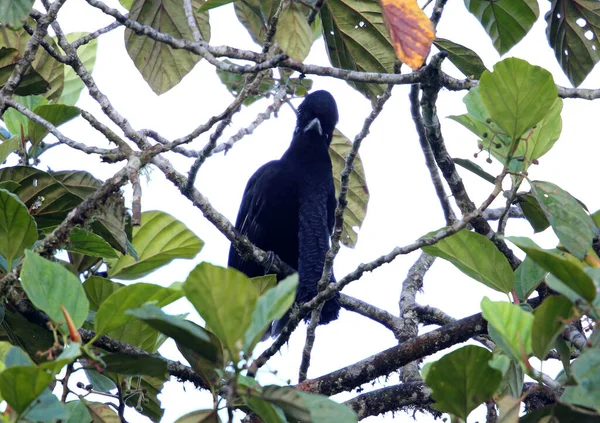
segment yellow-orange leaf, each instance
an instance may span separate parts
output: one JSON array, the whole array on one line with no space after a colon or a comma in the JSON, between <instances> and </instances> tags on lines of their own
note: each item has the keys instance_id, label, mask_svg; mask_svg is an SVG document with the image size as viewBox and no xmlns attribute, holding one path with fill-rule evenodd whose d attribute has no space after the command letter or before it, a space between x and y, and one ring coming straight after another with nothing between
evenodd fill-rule
<instances>
[{"instance_id":1,"label":"yellow-orange leaf","mask_svg":"<svg viewBox=\"0 0 600 423\"><path fill-rule=\"evenodd\" d=\"M382 13L383 19L395 49L396 55L398 59L409 66L414 70L419 69L422 65L429 52L435 36L434 29L431 22L418 5L416 0L379 0L382 7Z\"/></svg>"}]
</instances>

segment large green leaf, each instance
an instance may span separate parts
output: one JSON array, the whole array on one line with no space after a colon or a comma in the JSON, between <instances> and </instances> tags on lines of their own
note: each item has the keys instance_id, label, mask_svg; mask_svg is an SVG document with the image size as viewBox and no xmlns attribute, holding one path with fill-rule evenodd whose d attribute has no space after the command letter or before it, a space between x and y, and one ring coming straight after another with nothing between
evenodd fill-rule
<instances>
[{"instance_id":1,"label":"large green leaf","mask_svg":"<svg viewBox=\"0 0 600 423\"><path fill-rule=\"evenodd\" d=\"M117 252L101 237L89 231L78 228L74 228L72 232L69 235L69 239L68 243L64 248L69 251L96 257L117 258Z\"/></svg>"},{"instance_id":2,"label":"large green leaf","mask_svg":"<svg viewBox=\"0 0 600 423\"><path fill-rule=\"evenodd\" d=\"M592 302L596 295L596 290L592 278L586 274L581 265L568 258L568 256L562 256L558 253L542 249L531 240L525 237L507 237L506 239L518 246L521 249L535 262L541 267L552 274L573 291L587 301ZM568 297L567 293L560 292Z\"/></svg>"},{"instance_id":3,"label":"large green leaf","mask_svg":"<svg viewBox=\"0 0 600 423\"><path fill-rule=\"evenodd\" d=\"M396 55L384 25L380 6L376 0L327 0L321 9L321 14L325 43L330 62L333 66L354 71L392 73ZM350 82L348 83L372 101L383 92L384 86L376 84Z\"/></svg>"},{"instance_id":4,"label":"large green leaf","mask_svg":"<svg viewBox=\"0 0 600 423\"><path fill-rule=\"evenodd\" d=\"M281 281L274 287L270 289L258 299L256 306L252 315L252 321L250 326L244 336L245 340L243 350L250 356L252 351L270 325L271 322L282 317L292 305L294 301L298 282L298 275L294 274Z\"/></svg>"},{"instance_id":5,"label":"large green leaf","mask_svg":"<svg viewBox=\"0 0 600 423\"><path fill-rule=\"evenodd\" d=\"M592 246L592 241L595 234L595 226L593 220L577 200L568 193L556 185L549 182L539 181L531 181L532 192L550 223L555 233L564 247L572 254L582 260Z\"/></svg>"},{"instance_id":6,"label":"large green leaf","mask_svg":"<svg viewBox=\"0 0 600 423\"><path fill-rule=\"evenodd\" d=\"M450 61L466 76L477 80L485 70L487 70L481 58L472 50L459 44L453 42L449 40L441 38L435 38L434 44L439 50L447 53Z\"/></svg>"},{"instance_id":7,"label":"large green leaf","mask_svg":"<svg viewBox=\"0 0 600 423\"><path fill-rule=\"evenodd\" d=\"M52 375L41 368L29 366L16 366L7 369L0 373L0 392L3 398L17 413L21 413L46 389L52 378Z\"/></svg>"},{"instance_id":8,"label":"large green leaf","mask_svg":"<svg viewBox=\"0 0 600 423\"><path fill-rule=\"evenodd\" d=\"M292 59L301 62L309 55L313 40L311 28L307 22L305 9L303 5L297 4L291 1L282 11L279 16L275 40L280 48Z\"/></svg>"},{"instance_id":9,"label":"large green leaf","mask_svg":"<svg viewBox=\"0 0 600 423\"><path fill-rule=\"evenodd\" d=\"M480 78L479 90L482 100L494 123L498 125L514 142L528 130L542 120L555 103L558 92L551 73L538 66L533 66L521 59L515 58L508 58L496 64L492 72L485 71Z\"/></svg>"},{"instance_id":10,"label":"large green leaf","mask_svg":"<svg viewBox=\"0 0 600 423\"><path fill-rule=\"evenodd\" d=\"M238 19L247 30L252 38L254 42L262 46L268 29L268 24L271 18L277 9L279 4L279 0L245 0L243 1L235 1L234 6L235 12Z\"/></svg>"},{"instance_id":11,"label":"large green leaf","mask_svg":"<svg viewBox=\"0 0 600 423\"><path fill-rule=\"evenodd\" d=\"M303 422L318 423L326 423L330 422L343 423L352 423L358 421L356 413L348 407L321 395L310 394L305 392L289 388L271 385L263 387L261 398L278 406L288 415L295 419Z\"/></svg>"},{"instance_id":12,"label":"large green leaf","mask_svg":"<svg viewBox=\"0 0 600 423\"><path fill-rule=\"evenodd\" d=\"M173 49L164 43L153 40L143 35L138 35L126 28L125 33L125 42L126 50L144 79L153 91L158 95L162 94L178 84L185 77L202 57L183 49ZM135 0L130 9L129 18L135 20L141 24L148 25L161 32L171 35L175 38L193 40L192 32L188 24L184 11L183 0ZM192 5L197 24L204 40L208 42L210 38L210 26L207 12L202 12L198 10L203 3L201 0L193 0Z\"/></svg>"},{"instance_id":13,"label":"large green leaf","mask_svg":"<svg viewBox=\"0 0 600 423\"><path fill-rule=\"evenodd\" d=\"M483 0L465 0L465 5L470 12L478 19L492 40L495 48L501 55L507 52L523 38L529 31L539 16L539 8L536 0L500 0L491 2Z\"/></svg>"},{"instance_id":14,"label":"large green leaf","mask_svg":"<svg viewBox=\"0 0 600 423\"><path fill-rule=\"evenodd\" d=\"M534 354L541 360L545 360L547 354L554 344L556 337L560 334L570 318L574 315L573 304L567 298L560 296L549 296L534 312L534 318L532 332L532 345Z\"/></svg>"},{"instance_id":15,"label":"large green leaf","mask_svg":"<svg viewBox=\"0 0 600 423\"><path fill-rule=\"evenodd\" d=\"M20 146L20 136L17 135L5 141L0 143L0 163L2 163L6 160L8 156L17 150ZM0 188L5 188L7 187L1 186ZM8 190L12 192L12 189Z\"/></svg>"},{"instance_id":16,"label":"large green leaf","mask_svg":"<svg viewBox=\"0 0 600 423\"><path fill-rule=\"evenodd\" d=\"M544 279L548 272L532 260L531 256L527 256L525 258L514 272L515 280L514 289L518 297L521 301L525 301Z\"/></svg>"},{"instance_id":17,"label":"large green leaf","mask_svg":"<svg viewBox=\"0 0 600 423\"><path fill-rule=\"evenodd\" d=\"M66 105L74 106L77 102L81 93L85 86L83 82L70 65L64 68L64 87L60 97L58 103ZM98 39L95 39L81 46L77 50L77 54L85 68L90 73L92 73L95 65L98 41ZM66 35L67 40L71 43L75 40L89 34L85 32L75 32Z\"/></svg>"},{"instance_id":18,"label":"large green leaf","mask_svg":"<svg viewBox=\"0 0 600 423\"><path fill-rule=\"evenodd\" d=\"M59 328L64 335L69 333L61 307L62 306L67 310L77 328L81 327L87 316L89 308L89 304L82 285L76 276L71 273L64 267L57 263L47 260L28 250L26 254L21 273L21 284L31 302L38 308L46 313Z\"/></svg>"},{"instance_id":19,"label":"large green leaf","mask_svg":"<svg viewBox=\"0 0 600 423\"><path fill-rule=\"evenodd\" d=\"M587 400L587 404L582 404L588 406L592 404L594 409L600 413L600 391L598 387L600 383L600 350L596 349L586 349L578 359L573 362L572 368L572 375L578 383L579 393Z\"/></svg>"},{"instance_id":20,"label":"large green leaf","mask_svg":"<svg viewBox=\"0 0 600 423\"><path fill-rule=\"evenodd\" d=\"M250 280L242 273L232 268L224 268L205 263L201 263L190 273L184 284L183 289L187 298L194 306L212 332L222 341L225 348L230 352L231 358L236 363L239 359L239 353L244 341L244 335L250 326L258 298L257 290Z\"/></svg>"},{"instance_id":21,"label":"large green leaf","mask_svg":"<svg viewBox=\"0 0 600 423\"><path fill-rule=\"evenodd\" d=\"M20 141L20 133L28 134L30 120L14 108L8 108L3 117L4 121L9 132L11 132L14 136L18 136ZM15 96L14 100L21 104L26 108L32 111L39 106L49 103L47 99L38 95L24 96L26 97Z\"/></svg>"},{"instance_id":22,"label":"large green leaf","mask_svg":"<svg viewBox=\"0 0 600 423\"><path fill-rule=\"evenodd\" d=\"M30 11L33 6L34 0L4 0L0 5L0 24L12 26L14 28L19 28L22 26L23 22L28 16Z\"/></svg>"},{"instance_id":23,"label":"large green leaf","mask_svg":"<svg viewBox=\"0 0 600 423\"><path fill-rule=\"evenodd\" d=\"M168 380L168 373L166 361L157 357L142 355L136 355L117 353L113 353L102 356L102 360L105 365L105 371L111 373L117 373L122 375L137 376L148 376L164 380Z\"/></svg>"},{"instance_id":24,"label":"large green leaf","mask_svg":"<svg viewBox=\"0 0 600 423\"><path fill-rule=\"evenodd\" d=\"M358 240L358 232L365 218L367 210L369 198L369 193L364 169L360 155L357 155L353 163L353 169L351 173L348 185L347 204L344 215L343 229L341 237L341 242L346 246L350 248L354 248ZM345 166L347 156L352 148L352 144L349 139L336 129L334 132L332 141L329 148L329 153L332 163L332 167L336 196L339 196L341 181L341 172Z\"/></svg>"},{"instance_id":25,"label":"large green leaf","mask_svg":"<svg viewBox=\"0 0 600 423\"><path fill-rule=\"evenodd\" d=\"M531 135L527 141L527 145L526 156L528 160L538 159L549 151L560 136L562 129L562 122L561 113L563 105L562 99L557 97L554 103L542 120L538 122L532 130Z\"/></svg>"},{"instance_id":26,"label":"large green leaf","mask_svg":"<svg viewBox=\"0 0 600 423\"><path fill-rule=\"evenodd\" d=\"M31 67L46 81L50 84L50 89L43 95L49 100L57 100L61 95L64 85L64 64L56 60L48 54L44 48L39 48ZM31 36L23 29L17 30L6 30L0 31L0 45L5 47L17 49L18 53L18 59L22 58ZM58 48L56 43L47 35L44 40L51 45L54 49ZM29 22L32 26L38 25L31 18ZM14 133L19 133L17 132L10 131Z\"/></svg>"},{"instance_id":27,"label":"large green leaf","mask_svg":"<svg viewBox=\"0 0 600 423\"><path fill-rule=\"evenodd\" d=\"M532 351L531 332L534 318L533 314L525 311L517 305L506 302L493 302L486 297L481 302L482 315L488 322L488 330L492 338L501 349L511 357L523 364L525 359Z\"/></svg>"},{"instance_id":28,"label":"large green leaf","mask_svg":"<svg viewBox=\"0 0 600 423\"><path fill-rule=\"evenodd\" d=\"M550 223L536 198L530 194L518 194L516 200L519 204L526 218L529 222L534 230L535 233L543 231L549 227Z\"/></svg>"},{"instance_id":29,"label":"large green leaf","mask_svg":"<svg viewBox=\"0 0 600 423\"><path fill-rule=\"evenodd\" d=\"M464 229L449 237L443 239L432 245L421 248L425 253L448 260L464 273L491 288L501 292L508 293L513 289L514 279L512 269L506 258L498 250L490 240L480 234Z\"/></svg>"},{"instance_id":30,"label":"large green leaf","mask_svg":"<svg viewBox=\"0 0 600 423\"><path fill-rule=\"evenodd\" d=\"M30 248L38 238L37 228L35 221L29 214L27 208L16 195L0 188L0 253L6 261L7 265L7 271L11 270L15 259L23 255L25 249Z\"/></svg>"},{"instance_id":31,"label":"large green leaf","mask_svg":"<svg viewBox=\"0 0 600 423\"><path fill-rule=\"evenodd\" d=\"M502 373L491 367L488 363L492 358L492 353L484 348L468 345L447 354L429 367L426 378L426 383L433 391L432 395L436 402L436 408L441 411L448 412L465 420L471 411L491 397L502 380Z\"/></svg>"},{"instance_id":32,"label":"large green leaf","mask_svg":"<svg viewBox=\"0 0 600 423\"><path fill-rule=\"evenodd\" d=\"M192 322L165 313L156 306L149 304L145 304L140 308L127 311L128 314L137 318L145 322L153 328L170 337L179 345L181 345L199 354L205 359L217 365L220 359L219 346L214 344L208 331Z\"/></svg>"},{"instance_id":33,"label":"large green leaf","mask_svg":"<svg viewBox=\"0 0 600 423\"><path fill-rule=\"evenodd\" d=\"M47 121L57 127L80 115L80 110L76 107L59 104L48 104L39 106L34 109L34 113ZM34 147L38 145L49 132L44 126L31 122L29 126L29 138L33 146Z\"/></svg>"},{"instance_id":34,"label":"large green leaf","mask_svg":"<svg viewBox=\"0 0 600 423\"><path fill-rule=\"evenodd\" d=\"M110 261L109 277L122 279L138 279L169 263L174 259L193 258L200 251L204 244L197 236L182 223L169 214L158 211L150 211L142 213L141 225L133 229L133 245L139 256L138 262L130 255L122 255L118 260Z\"/></svg>"},{"instance_id":35,"label":"large green leaf","mask_svg":"<svg viewBox=\"0 0 600 423\"><path fill-rule=\"evenodd\" d=\"M66 422L69 417L69 412L66 406L54 395L50 389L45 389L39 397L35 401L33 407L28 410L24 416L23 421L40 422L54 422L58 421L62 422Z\"/></svg>"},{"instance_id":36,"label":"large green leaf","mask_svg":"<svg viewBox=\"0 0 600 423\"><path fill-rule=\"evenodd\" d=\"M99 336L112 330L125 325L130 321L135 318L125 312L129 310L141 307L145 303L150 302L162 307L178 299L182 295L180 291L151 284L145 283L136 283L120 288L114 292L100 304L95 320L95 325L96 335Z\"/></svg>"},{"instance_id":37,"label":"large green leaf","mask_svg":"<svg viewBox=\"0 0 600 423\"><path fill-rule=\"evenodd\" d=\"M546 31L547 37L550 45L554 50L556 58L564 72L574 86L579 86L591 71L600 58L600 44L598 37L600 30L600 6L596 1L582 0L552 0L551 9L545 16L548 25Z\"/></svg>"},{"instance_id":38,"label":"large green leaf","mask_svg":"<svg viewBox=\"0 0 600 423\"><path fill-rule=\"evenodd\" d=\"M113 293L125 285L97 276L92 276L84 281L83 286L90 305L90 310L97 311L102 303Z\"/></svg>"},{"instance_id":39,"label":"large green leaf","mask_svg":"<svg viewBox=\"0 0 600 423\"><path fill-rule=\"evenodd\" d=\"M49 88L50 86L48 82L44 80L40 74L31 68L29 68L24 74L19 84L14 91L15 94L21 96L26 96L45 93ZM15 68L19 59L19 53L17 49L2 46L4 47L0 47L0 87L5 85L14 71Z\"/></svg>"}]
</instances>

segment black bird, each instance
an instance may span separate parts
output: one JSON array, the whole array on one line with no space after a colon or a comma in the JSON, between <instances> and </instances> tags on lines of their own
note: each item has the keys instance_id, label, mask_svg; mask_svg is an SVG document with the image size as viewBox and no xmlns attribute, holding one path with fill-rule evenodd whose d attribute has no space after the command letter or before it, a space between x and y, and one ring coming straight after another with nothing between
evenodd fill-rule
<instances>
[{"instance_id":1,"label":"black bird","mask_svg":"<svg viewBox=\"0 0 600 423\"><path fill-rule=\"evenodd\" d=\"M336 199L332 171L332 165L328 150L338 118L337 106L332 94L321 90L309 94L298 108L297 123L290 146L280 159L267 163L257 170L248 182L242 200L235 227L252 242L263 250L270 251L299 272L299 283L296 296L296 303L304 303L313 298L318 292L317 284L322 275L323 266L335 220ZM228 265L239 270L250 277L263 276L266 272L262 266L250 260L243 260L232 245L229 252ZM320 324L325 324L337 319L340 310L339 293L326 302L321 313ZM272 327L271 336L278 335L287 322L287 315ZM330 282L336 282L332 273Z\"/></svg>"}]
</instances>

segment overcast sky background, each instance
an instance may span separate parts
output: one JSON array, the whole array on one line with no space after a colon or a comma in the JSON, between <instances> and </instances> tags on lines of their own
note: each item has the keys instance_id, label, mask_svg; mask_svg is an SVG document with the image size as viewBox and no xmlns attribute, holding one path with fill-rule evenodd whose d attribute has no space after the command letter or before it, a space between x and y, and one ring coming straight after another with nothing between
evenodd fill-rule
<instances>
[{"instance_id":1,"label":"overcast sky background","mask_svg":"<svg viewBox=\"0 0 600 423\"><path fill-rule=\"evenodd\" d=\"M427 171L409 110L408 86L397 86L360 150L371 195L368 212L355 249L342 248L335 263L335 273L339 279L357 267L444 225L444 219ZM212 66L202 61L176 87L158 98L144 82L125 50L122 28L100 37L94 77L100 88L120 113L128 119L135 129L150 128L171 139L184 135L226 107L233 99L219 80ZM263 163L280 157L289 144L295 123L295 113L286 105L278 114L240 142L225 156L221 153L209 158L199 172L196 185L216 209L234 221L245 184L253 172ZM556 183L584 202L592 212L600 208L600 202L594 182L600 149L593 128L599 114L599 103L580 100L564 100L562 136L553 149L530 169L530 178ZM183 281L196 264L203 261L226 266L229 243L155 168L143 183L142 210L162 210L181 220L207 243L201 253L192 261L178 261L143 279L166 287L176 281ZM318 329L308 378L319 376L355 362L397 344L391 332L361 316L342 310L339 320ZM468 278L443 260L437 260L425 279L424 291L417 302L441 308L453 317L460 318L480 311L479 302L485 296L500 301L506 297ZM416 252L402 257L349 285L343 292L396 314L402 281L420 253ZM480 55L489 69L500 59L479 22L466 9L462 1L448 1L436 35L470 47ZM314 82L314 89L327 89L335 95L340 113L339 129L352 140L371 110L369 101L341 80L309 76ZM446 116L467 112L461 100L466 93L442 90L438 103L438 110L447 147L453 157L472 158L477 149L476 137ZM544 15L551 4L542 0L540 18L526 38L506 55L523 58L552 72L558 85L569 86L546 40ZM260 383L286 384L287 380L296 381L306 330L302 324L282 349L259 374ZM212 45L227 45L260 51L235 16L232 4L210 11ZM163 422L172 422L189 411L211 407L209 396L194 389L191 383L168 382L161 397L166 410ZM101 178L109 177L123 165L105 165L97 158L59 146L45 154L42 164L55 170L84 169ZM60 12L59 20L65 32L92 31L113 21L81 0L69 0ZM80 119L60 128L66 135L78 141L107 146L106 140ZM263 100L237 114L220 141L224 141L251 122L271 101ZM491 184L459 168L472 200L479 204L491 193ZM306 63L330 65L321 39L314 44ZM509 221L507 235L532 236L532 231L526 222ZM97 104L84 92L78 105L108 123ZM198 321L197 314L189 304L181 300L165 309L171 313L189 312L191 319ZM192 162L172 153L169 157L179 171L186 173ZM543 247L554 247L555 237L547 231L534 239ZM170 340L160 351L170 359L183 360ZM588 88L600 87L600 79L597 68L582 85ZM488 165L482 153L477 162L490 173L497 174L501 167L496 163ZM188 147L199 149L209 140L207 132ZM393 415L389 414L364 420L368 422L392 421ZM463 76L447 61L442 68L456 77ZM397 412L395 421L412 421L411 415ZM134 413L128 413L129 422L148 421ZM354 397L354 393L334 396L339 402ZM419 422L434 421L429 415L418 415ZM398 375L390 375L386 385L397 383ZM108 0L110 7L120 7L118 0ZM553 376L556 371L545 365L544 370ZM503 198L492 207L505 205ZM263 342L256 353L268 345ZM279 371L275 377L269 369Z\"/></svg>"}]
</instances>

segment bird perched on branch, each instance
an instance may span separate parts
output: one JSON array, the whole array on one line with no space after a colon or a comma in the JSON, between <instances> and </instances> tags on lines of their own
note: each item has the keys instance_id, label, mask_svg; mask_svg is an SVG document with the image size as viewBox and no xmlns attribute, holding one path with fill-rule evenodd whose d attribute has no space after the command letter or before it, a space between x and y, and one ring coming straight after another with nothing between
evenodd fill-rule
<instances>
[{"instance_id":1,"label":"bird perched on branch","mask_svg":"<svg viewBox=\"0 0 600 423\"><path fill-rule=\"evenodd\" d=\"M318 282L322 275L324 260L330 245L330 237L334 226L336 201L332 172L332 165L328 150L338 118L337 105L332 95L326 91L316 91L307 96L298 109L297 123L290 146L280 159L269 162L257 170L250 179L244 192L235 227L259 248L273 253L293 268L298 270L299 280L295 303L303 303L312 299L318 292ZM262 266L250 260L243 260L232 245L229 254L229 266L237 269L250 277L263 276L266 272ZM339 294L324 303L319 324L325 324L337 319L339 312ZM271 333L273 337L279 334L287 322L287 316L272 325ZM336 282L333 273L329 282Z\"/></svg>"}]
</instances>

